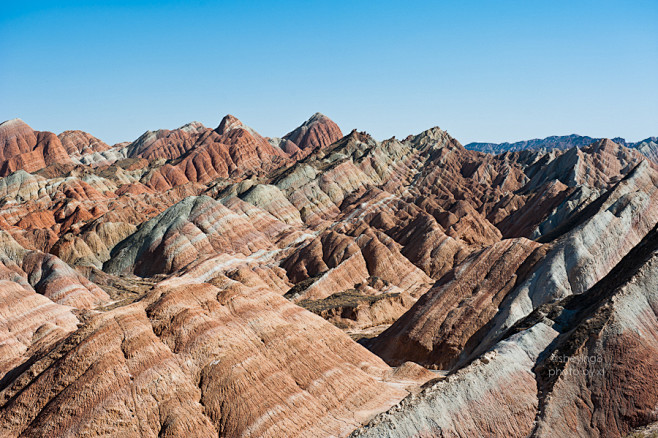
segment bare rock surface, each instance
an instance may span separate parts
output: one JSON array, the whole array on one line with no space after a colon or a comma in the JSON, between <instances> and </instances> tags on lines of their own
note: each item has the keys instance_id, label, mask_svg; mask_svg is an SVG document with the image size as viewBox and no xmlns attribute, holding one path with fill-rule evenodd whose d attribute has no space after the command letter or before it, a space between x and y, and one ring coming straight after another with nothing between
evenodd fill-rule
<instances>
[{"instance_id":1,"label":"bare rock surface","mask_svg":"<svg viewBox=\"0 0 658 438\"><path fill-rule=\"evenodd\" d=\"M522 238L510 240L504 240L470 257L457 269L420 298L416 304L373 342L368 346L375 352L390 363L402 362L408 360L441 369L451 369L455 364L467 344L476 346L479 342L477 332L490 322L496 313L501 302L508 292L516 285L520 268L541 247L537 243Z\"/></svg>"},{"instance_id":2,"label":"bare rock surface","mask_svg":"<svg viewBox=\"0 0 658 438\"><path fill-rule=\"evenodd\" d=\"M281 138L267 138L229 114L214 130L194 121L175 129L148 131L134 141L110 145L82 131L39 132L17 119L0 124L0 436L348 436L589 436L618 437L656 423L658 346L655 293L658 166L648 159L654 138L635 148L619 140L594 139L575 148L512 150L496 155L469 150L438 126L402 139L378 140L356 129L344 136L336 124L319 113Z\"/></svg>"},{"instance_id":3,"label":"bare rock surface","mask_svg":"<svg viewBox=\"0 0 658 438\"><path fill-rule=\"evenodd\" d=\"M182 433L193 433L197 436L279 436L344 435L374 412L390 406L407 393L394 382L421 381L429 376L403 374L397 380L390 368L338 329L264 288L251 288L221 275L206 283L185 276L161 283L142 301L93 316L83 327L71 335L50 354L37 361L0 394L3 403L0 429L6 434L44 434L55 436L73 433L97 433L178 436ZM62 411L78 412L74 417L63 416Z\"/></svg>"},{"instance_id":4,"label":"bare rock surface","mask_svg":"<svg viewBox=\"0 0 658 438\"><path fill-rule=\"evenodd\" d=\"M239 216L212 198L202 197L189 197L171 207L155 218L143 224L135 233L114 248L110 259L104 267L109 272L122 272L131 271L143 275L150 275L156 273L169 273L177 270L206 254L225 252L249 255L259 250L268 249L271 245L266 236L254 228L246 218Z\"/></svg>"},{"instance_id":5,"label":"bare rock surface","mask_svg":"<svg viewBox=\"0 0 658 438\"><path fill-rule=\"evenodd\" d=\"M427 387L418 394L409 396L399 404L354 432L351 436L541 436L571 436L622 437L641 426L655 423L658 397L655 391L658 318L655 313L658 272L658 228L654 227L640 243L629 252L614 269L585 293L542 306L509 330L495 346L464 367L448 375L446 379Z\"/></svg>"},{"instance_id":6,"label":"bare rock surface","mask_svg":"<svg viewBox=\"0 0 658 438\"><path fill-rule=\"evenodd\" d=\"M284 143L281 147L287 152L297 158L301 158L314 149L328 146L342 138L343 135L340 129L331 119L320 113L316 113L300 126L283 137L282 139Z\"/></svg>"},{"instance_id":7,"label":"bare rock surface","mask_svg":"<svg viewBox=\"0 0 658 438\"><path fill-rule=\"evenodd\" d=\"M55 163L69 163L70 159L65 148L55 134L48 132L40 132L34 131L20 119L13 119L0 124L0 175L5 176L14 171L22 169L31 172L38 170Z\"/></svg>"}]
</instances>

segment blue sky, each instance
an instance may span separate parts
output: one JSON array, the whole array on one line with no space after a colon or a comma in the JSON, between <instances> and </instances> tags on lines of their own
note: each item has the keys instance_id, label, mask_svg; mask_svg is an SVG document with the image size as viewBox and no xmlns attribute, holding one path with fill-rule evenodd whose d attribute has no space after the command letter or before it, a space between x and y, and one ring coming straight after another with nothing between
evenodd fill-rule
<instances>
[{"instance_id":1,"label":"blue sky","mask_svg":"<svg viewBox=\"0 0 658 438\"><path fill-rule=\"evenodd\" d=\"M379 139L405 136L438 125L461 141L508 141L574 133L599 137L623 136L632 141L658 135L658 1L470 1L440 2L356 1L201 2L147 1L123 2L3 2L0 17L0 120L19 117L38 130L83 129L110 143L134 139L147 129L174 128L194 119L214 128L227 112L234 115L266 136L281 136L319 110L337 122L346 133L353 128L367 131Z\"/></svg>"}]
</instances>

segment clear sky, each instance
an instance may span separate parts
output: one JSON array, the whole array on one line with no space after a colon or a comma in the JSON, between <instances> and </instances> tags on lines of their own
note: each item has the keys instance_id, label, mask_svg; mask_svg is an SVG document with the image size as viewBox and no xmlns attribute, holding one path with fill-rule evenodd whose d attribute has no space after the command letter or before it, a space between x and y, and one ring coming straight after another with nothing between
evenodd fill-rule
<instances>
[{"instance_id":1,"label":"clear sky","mask_svg":"<svg viewBox=\"0 0 658 438\"><path fill-rule=\"evenodd\" d=\"M355 127L379 138L402 137L438 125L465 144L472 141L509 141L575 133L597 137L623 136L632 142L658 134L658 0L592 1L361 1L181 2L163 1L48 1L3 1L0 14L0 120L19 117L38 130L84 129L109 143L134 139L147 129L174 128L194 119L214 128L228 112L268 137L284 135L318 110L337 122L345 133Z\"/></svg>"}]
</instances>

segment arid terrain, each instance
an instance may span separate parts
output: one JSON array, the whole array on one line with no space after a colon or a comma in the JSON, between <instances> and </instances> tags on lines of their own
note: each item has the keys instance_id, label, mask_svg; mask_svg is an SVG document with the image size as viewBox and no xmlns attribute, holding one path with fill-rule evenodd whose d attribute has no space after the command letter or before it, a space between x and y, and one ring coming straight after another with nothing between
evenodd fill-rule
<instances>
[{"instance_id":1,"label":"arid terrain","mask_svg":"<svg viewBox=\"0 0 658 438\"><path fill-rule=\"evenodd\" d=\"M266 138L229 114L213 129L194 121L174 130L147 131L134 141L110 145L83 131L38 132L18 118L0 124L0 437L431 437L605 437L648 436L658 429L658 155L654 136L636 144L570 136L513 144L479 144L468 150L438 126L402 139L377 140L357 129L345 134L330 118L318 113L280 138Z\"/></svg>"}]
</instances>

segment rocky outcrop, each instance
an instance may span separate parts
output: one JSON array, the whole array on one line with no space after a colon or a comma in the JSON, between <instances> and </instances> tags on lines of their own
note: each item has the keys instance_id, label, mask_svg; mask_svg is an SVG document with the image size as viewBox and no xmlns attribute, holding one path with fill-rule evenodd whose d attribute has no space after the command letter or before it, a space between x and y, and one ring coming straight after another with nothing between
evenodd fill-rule
<instances>
[{"instance_id":1,"label":"rocky outcrop","mask_svg":"<svg viewBox=\"0 0 658 438\"><path fill-rule=\"evenodd\" d=\"M386 437L415 436L460 437L484 436L507 437L524 437L530 435L539 404L535 376L532 370L535 361L544 348L556 337L557 332L547 325L538 325L500 343L491 351L468 366L442 380L427 387L418 394L407 397L399 404L385 413L379 415L363 427L354 431L350 437Z\"/></svg>"},{"instance_id":2,"label":"rocky outcrop","mask_svg":"<svg viewBox=\"0 0 658 438\"><path fill-rule=\"evenodd\" d=\"M654 163L658 164L658 138L654 137L651 137L646 139L635 144L634 148L651 160Z\"/></svg>"},{"instance_id":3,"label":"rocky outcrop","mask_svg":"<svg viewBox=\"0 0 658 438\"><path fill-rule=\"evenodd\" d=\"M140 434L170 436L193 432L197 436L297 436L344 435L375 412L393 404L406 393L395 381L426 380L427 375L413 376L403 371L397 375L380 360L328 323L264 288L250 288L220 275L207 284L186 277L162 283L142 301L96 315L47 355L31 364L14 382L0 393L1 404L0 429L5 435L36 434L55 436L78 433Z\"/></svg>"},{"instance_id":4,"label":"rocky outcrop","mask_svg":"<svg viewBox=\"0 0 658 438\"><path fill-rule=\"evenodd\" d=\"M132 158L137 157L144 158L148 160L162 159L176 159L193 148L199 136L208 130L199 122L192 122L174 130L167 130L147 131L135 141L128 145L126 155Z\"/></svg>"},{"instance_id":5,"label":"rocky outcrop","mask_svg":"<svg viewBox=\"0 0 658 438\"><path fill-rule=\"evenodd\" d=\"M307 299L298 301L297 304L327 320L339 328L346 329L351 334L367 332L366 328L387 326L396 321L413 304L414 300L410 294L397 292L383 292L377 288L377 282L387 283L378 278L370 278L367 284L361 283L357 285L358 289L349 289L322 299L314 300Z\"/></svg>"},{"instance_id":6,"label":"rocky outcrop","mask_svg":"<svg viewBox=\"0 0 658 438\"><path fill-rule=\"evenodd\" d=\"M315 149L319 149L327 146L341 139L343 135L339 127L331 119L320 113L316 113L300 126L283 137L280 146L284 151L297 158L302 158Z\"/></svg>"},{"instance_id":7,"label":"rocky outcrop","mask_svg":"<svg viewBox=\"0 0 658 438\"><path fill-rule=\"evenodd\" d=\"M160 273L171 273L202 257L212 254L223 253L249 255L259 250L271 248L271 243L263 233L255 229L247 219L238 215L210 197L199 196L186 198L151 220L142 224L136 232L113 249L109 261L103 266L107 272L132 272L144 276Z\"/></svg>"},{"instance_id":8,"label":"rocky outcrop","mask_svg":"<svg viewBox=\"0 0 658 438\"><path fill-rule=\"evenodd\" d=\"M522 238L501 241L486 249L472 255L457 268L448 274L418 300L416 304L389 328L370 343L369 348L390 363L400 363L409 360L434 368L449 369L454 366L467 345L477 345L480 341L478 333L495 315L502 300L514 287L523 273L532 262L529 258L540 251L540 244Z\"/></svg>"},{"instance_id":9,"label":"rocky outcrop","mask_svg":"<svg viewBox=\"0 0 658 438\"><path fill-rule=\"evenodd\" d=\"M612 189L590 205L587 211L581 212L577 222L564 224L563 232L568 227L574 227L554 242L552 248L524 282L520 284L505 298L485 340L479 348L483 348L517 320L527 315L540 305L573 294L581 294L606 275L653 227L658 221L658 211L653 207L658 201L658 173L644 160Z\"/></svg>"},{"instance_id":10,"label":"rocky outcrop","mask_svg":"<svg viewBox=\"0 0 658 438\"><path fill-rule=\"evenodd\" d=\"M358 284L368 283L370 279L377 278L386 282L380 286L389 293L406 291L414 297L418 297L427 290L431 279L399 253L399 246L389 237L382 233L367 229L360 232L357 238L331 230L326 231L283 261L281 265L287 272L290 279L297 283L313 278L313 284L296 292L292 297L296 300L311 299L323 299L333 294L353 288ZM389 286L396 286L391 290Z\"/></svg>"},{"instance_id":11,"label":"rocky outcrop","mask_svg":"<svg viewBox=\"0 0 658 438\"><path fill-rule=\"evenodd\" d=\"M299 212L276 186L260 184L254 186L239 196L244 200L266 211L284 223L291 225L302 225L303 223Z\"/></svg>"},{"instance_id":12,"label":"rocky outcrop","mask_svg":"<svg viewBox=\"0 0 658 438\"><path fill-rule=\"evenodd\" d=\"M79 157L109 150L111 147L102 141L88 133L77 130L73 130L71 131L65 131L57 136L65 149L69 156Z\"/></svg>"},{"instance_id":13,"label":"rocky outcrop","mask_svg":"<svg viewBox=\"0 0 658 438\"><path fill-rule=\"evenodd\" d=\"M13 119L0 124L0 176L5 176L17 170L24 170L28 172L33 172L55 163L67 163L71 162L66 150L55 134L48 132L40 132L34 131L20 119Z\"/></svg>"},{"instance_id":14,"label":"rocky outcrop","mask_svg":"<svg viewBox=\"0 0 658 438\"><path fill-rule=\"evenodd\" d=\"M3 377L1 381L4 386L14 378L15 374L6 374L25 363L34 355L43 350L77 328L78 320L70 307L57 304L48 298L36 292L20 273L0 262L0 373Z\"/></svg>"},{"instance_id":15,"label":"rocky outcrop","mask_svg":"<svg viewBox=\"0 0 658 438\"><path fill-rule=\"evenodd\" d=\"M228 115L222 121L216 130L204 130L193 144L189 147L189 151L174 162L168 164L148 175L145 182L150 187L160 190L177 186L190 182L207 183L215 179L247 174L259 174L276 169L288 162L284 152L270 144L267 140L232 116Z\"/></svg>"},{"instance_id":16,"label":"rocky outcrop","mask_svg":"<svg viewBox=\"0 0 658 438\"><path fill-rule=\"evenodd\" d=\"M647 162L642 162L620 182L576 216L574 223L567 221L553 233L553 241L540 251L538 244L522 240L511 246L522 250L515 256L512 251L500 252L514 241L501 242L476 256L467 259L441 281L389 329L371 343L373 350L392 363L414 360L428 366L450 368L474 354L481 354L493 345L500 334L541 305L570 295L583 293L609 272L633 246L637 244L658 221L658 214L652 206L657 202L658 175Z\"/></svg>"},{"instance_id":17,"label":"rocky outcrop","mask_svg":"<svg viewBox=\"0 0 658 438\"><path fill-rule=\"evenodd\" d=\"M27 250L21 246L6 232L0 230L0 240L2 244L0 251L0 263L8 269L7 274L11 272L10 278L49 298L55 303L83 309L95 307L109 298L104 291L81 275L64 262L52 255L33 250Z\"/></svg>"},{"instance_id":18,"label":"rocky outcrop","mask_svg":"<svg viewBox=\"0 0 658 438\"><path fill-rule=\"evenodd\" d=\"M103 263L109 260L111 251L114 246L135 232L137 227L127 222L111 222L105 221L100 218L85 226L78 234L68 233L62 235L52 247L50 251L71 265L80 266L93 266L102 270Z\"/></svg>"},{"instance_id":19,"label":"rocky outcrop","mask_svg":"<svg viewBox=\"0 0 658 438\"><path fill-rule=\"evenodd\" d=\"M355 431L351 436L479 436L571 436L620 437L641 426L655 423L658 396L653 390L658 379L655 369L658 346L658 320L655 313L658 287L658 228L654 228L611 272L585 293L542 306L509 330L493 348L442 381L429 386L417 395L409 396L398 405Z\"/></svg>"}]
</instances>

